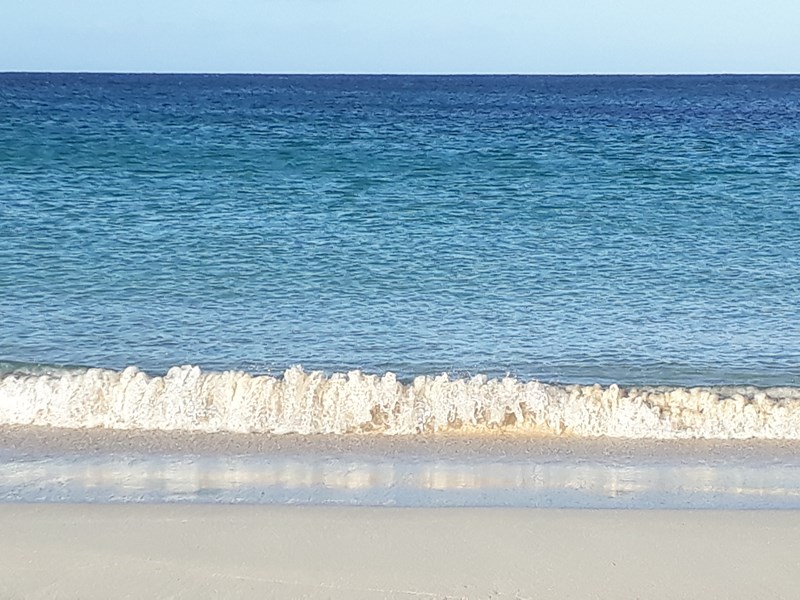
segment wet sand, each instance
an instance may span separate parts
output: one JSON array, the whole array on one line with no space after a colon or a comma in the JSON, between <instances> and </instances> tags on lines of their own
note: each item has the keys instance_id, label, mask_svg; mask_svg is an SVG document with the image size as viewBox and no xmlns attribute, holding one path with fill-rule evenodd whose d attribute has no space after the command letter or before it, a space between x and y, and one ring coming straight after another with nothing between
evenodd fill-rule
<instances>
[{"instance_id":1,"label":"wet sand","mask_svg":"<svg viewBox=\"0 0 800 600\"><path fill-rule=\"evenodd\" d=\"M276 506L0 504L0 598L227 598L332 598L337 599L440 598L795 598L800 580L800 511L614 511L537 509L414 509Z\"/></svg>"},{"instance_id":2,"label":"wet sand","mask_svg":"<svg viewBox=\"0 0 800 600\"><path fill-rule=\"evenodd\" d=\"M137 453L141 454L217 456L234 455L307 456L371 456L392 457L486 458L565 459L578 460L629 459L638 461L667 460L695 462L717 460L734 460L772 462L791 461L800 454L800 440L721 440L699 439L671 440L613 438L608 437L584 438L571 436L525 435L504 432L477 434L444 433L433 435L325 435L236 433L224 432L211 433L178 431L120 430L100 428L86 429L12 425L0 425L0 450L16 454L47 455L97 455Z\"/></svg>"}]
</instances>

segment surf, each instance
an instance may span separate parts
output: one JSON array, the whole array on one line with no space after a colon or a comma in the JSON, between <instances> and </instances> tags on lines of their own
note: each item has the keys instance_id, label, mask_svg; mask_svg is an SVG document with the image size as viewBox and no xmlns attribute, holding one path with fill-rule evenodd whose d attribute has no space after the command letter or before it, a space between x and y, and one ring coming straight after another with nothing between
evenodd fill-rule
<instances>
[{"instance_id":1,"label":"surf","mask_svg":"<svg viewBox=\"0 0 800 600\"><path fill-rule=\"evenodd\" d=\"M482 375L459 379L446 375L420 375L405 383L392 373L368 374L357 370L330 374L291 367L280 376L252 374L240 371L202 371L198 366L174 366L163 375L150 375L132 366L120 371L96 368L7 373L0 377L0 425L30 425L67 428L102 428L132 430L289 434L432 435L442 433L472 435L499 433L589 438L603 437L639 439L800 439L800 387L759 388L748 386L677 387L647 386L555 385L509 377L493 378Z\"/></svg>"}]
</instances>

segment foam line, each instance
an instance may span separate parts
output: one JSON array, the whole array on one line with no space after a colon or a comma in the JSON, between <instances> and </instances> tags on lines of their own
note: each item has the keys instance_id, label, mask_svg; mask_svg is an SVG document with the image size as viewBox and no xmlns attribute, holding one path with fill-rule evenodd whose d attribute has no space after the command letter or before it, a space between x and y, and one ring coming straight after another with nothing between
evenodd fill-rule
<instances>
[{"instance_id":1,"label":"foam line","mask_svg":"<svg viewBox=\"0 0 800 600\"><path fill-rule=\"evenodd\" d=\"M694 438L717 439L800 439L800 388L708 387L703 388L591 386L556 386L511 378L493 379L480 375L467 379L451 379L446 375L418 377L408 384L400 383L394 374L372 375L354 371L329 376L292 367L280 377L256 376L242 372L202 372L197 366L172 367L164 376L150 376L131 366L121 371L95 369L40 373L9 373L0 377L0 424L61 427L212 432L239 432L321 434L374 433L391 435L454 432L477 434L501 430L521 434L546 434L563 436L671 439Z\"/></svg>"}]
</instances>

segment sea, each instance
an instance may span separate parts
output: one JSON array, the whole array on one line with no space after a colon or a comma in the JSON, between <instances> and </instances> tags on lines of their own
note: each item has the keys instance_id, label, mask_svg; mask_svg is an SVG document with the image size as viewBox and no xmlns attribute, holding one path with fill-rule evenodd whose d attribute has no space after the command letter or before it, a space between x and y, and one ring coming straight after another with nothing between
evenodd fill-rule
<instances>
[{"instance_id":1,"label":"sea","mask_svg":"<svg viewBox=\"0 0 800 600\"><path fill-rule=\"evenodd\" d=\"M708 457L703 451L641 462L641 451L615 459L582 455L580 466L562 446L549 480L526 453L544 437L576 444L614 439L705 444L712 440L785 444L800 438L800 76L421 76L0 73L0 439L0 501L225 501L426 505L499 504L519 505L800 507L800 458L793 452L742 463L735 449ZM148 453L145 443L103 453L19 449L20 430L51 438L145 431L157 436L276 436L294 445L322 435L333 449L311 453L203 453L203 443ZM415 440L511 438L520 450L457 458L412 450L401 456L334 450L352 436L397 438L412 448ZM743 473L759 473L772 464L755 488L742 485ZM252 479L280 465L294 475Z\"/></svg>"}]
</instances>

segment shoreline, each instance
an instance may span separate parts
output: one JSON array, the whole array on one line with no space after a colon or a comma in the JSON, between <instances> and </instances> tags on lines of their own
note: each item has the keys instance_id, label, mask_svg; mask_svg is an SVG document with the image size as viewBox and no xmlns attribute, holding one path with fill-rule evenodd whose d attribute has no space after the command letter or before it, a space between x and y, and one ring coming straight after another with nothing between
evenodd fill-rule
<instances>
[{"instance_id":1,"label":"shoreline","mask_svg":"<svg viewBox=\"0 0 800 600\"><path fill-rule=\"evenodd\" d=\"M100 455L123 453L154 455L238 456L247 455L298 456L380 456L387 459L396 458L501 458L592 460L635 460L639 461L684 460L716 460L739 459L751 461L773 461L794 458L800 454L800 440L742 439L727 440L707 439L637 439L518 433L503 431L493 433L447 433L402 435L358 434L283 434L138 430L99 428L64 428L30 425L0 425L0 451L33 455L61 454Z\"/></svg>"},{"instance_id":2,"label":"shoreline","mask_svg":"<svg viewBox=\"0 0 800 600\"><path fill-rule=\"evenodd\" d=\"M399 509L393 508L130 505L0 505L0 550L5 558L0 563L0 596L49 598L164 597L293 597L347 599L408 598L466 599L491 598L709 598L795 597L800 550L800 511L624 511L537 509Z\"/></svg>"},{"instance_id":3,"label":"shoreline","mask_svg":"<svg viewBox=\"0 0 800 600\"><path fill-rule=\"evenodd\" d=\"M0 503L27 502L151 503L419 507L498 507L558 508L800 510L800 442L682 440L678 441L599 439L498 435L458 436L444 434L407 436L359 435L321 435L209 434L108 430L75 430L0 426Z\"/></svg>"}]
</instances>

